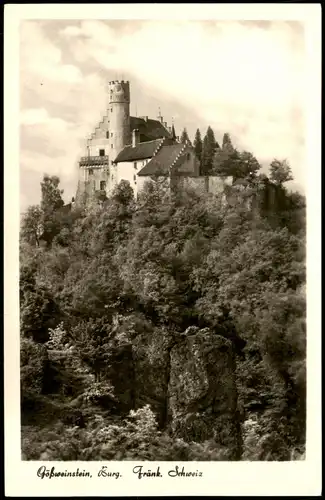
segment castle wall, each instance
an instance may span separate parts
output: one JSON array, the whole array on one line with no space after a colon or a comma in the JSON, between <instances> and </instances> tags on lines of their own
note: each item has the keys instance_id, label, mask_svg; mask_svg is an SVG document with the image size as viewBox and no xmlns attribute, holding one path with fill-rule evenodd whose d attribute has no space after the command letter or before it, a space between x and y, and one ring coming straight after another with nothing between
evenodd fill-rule
<instances>
[{"instance_id":1,"label":"castle wall","mask_svg":"<svg viewBox=\"0 0 325 500\"><path fill-rule=\"evenodd\" d=\"M109 161L113 160L110 155L111 151L110 152L111 148L110 140L103 137L102 138L98 137L99 138L94 138L89 141L88 151L88 155L91 156L99 156L100 154L100 150L103 149L105 150L104 156L105 155L109 156Z\"/></svg>"},{"instance_id":2,"label":"castle wall","mask_svg":"<svg viewBox=\"0 0 325 500\"><path fill-rule=\"evenodd\" d=\"M117 184L118 184L122 181L120 180L125 180L129 182L131 187L134 191L135 197L137 193L137 171L134 167L134 162L120 162L122 163L118 163L116 168L117 170Z\"/></svg>"},{"instance_id":3,"label":"castle wall","mask_svg":"<svg viewBox=\"0 0 325 500\"><path fill-rule=\"evenodd\" d=\"M146 159L144 160L140 160L132 162L119 162L116 167L116 180L117 184L123 180L125 180L129 182L134 192L135 197L137 196L139 183L141 186L141 177L138 177L137 173L147 164L150 159Z\"/></svg>"},{"instance_id":4,"label":"castle wall","mask_svg":"<svg viewBox=\"0 0 325 500\"><path fill-rule=\"evenodd\" d=\"M209 185L208 190L210 193L217 194L222 193L224 190L226 185L231 185L232 183L232 178L231 176L225 177L213 176L209 176Z\"/></svg>"},{"instance_id":5,"label":"castle wall","mask_svg":"<svg viewBox=\"0 0 325 500\"><path fill-rule=\"evenodd\" d=\"M203 192L207 192L208 190L208 178L203 176L197 177L182 176L178 176L173 179L173 185L174 189L194 189Z\"/></svg>"},{"instance_id":6,"label":"castle wall","mask_svg":"<svg viewBox=\"0 0 325 500\"><path fill-rule=\"evenodd\" d=\"M153 183L157 183L166 187L166 188L170 186L170 177L160 176L154 179L152 177L148 176L137 176L137 196L143 190L146 183L149 182Z\"/></svg>"},{"instance_id":7,"label":"castle wall","mask_svg":"<svg viewBox=\"0 0 325 500\"><path fill-rule=\"evenodd\" d=\"M215 194L219 194L223 193L226 185L232 185L232 177L228 177L208 176L199 176L197 177L189 175L183 174L185 175L177 175L172 178L172 183L173 189L194 189L203 192L207 192Z\"/></svg>"},{"instance_id":8,"label":"castle wall","mask_svg":"<svg viewBox=\"0 0 325 500\"><path fill-rule=\"evenodd\" d=\"M83 191L88 196L93 196L96 191L103 189L109 193L111 184L110 179L110 171L109 167L100 167L98 168L80 168L80 176L78 186L79 197Z\"/></svg>"}]
</instances>

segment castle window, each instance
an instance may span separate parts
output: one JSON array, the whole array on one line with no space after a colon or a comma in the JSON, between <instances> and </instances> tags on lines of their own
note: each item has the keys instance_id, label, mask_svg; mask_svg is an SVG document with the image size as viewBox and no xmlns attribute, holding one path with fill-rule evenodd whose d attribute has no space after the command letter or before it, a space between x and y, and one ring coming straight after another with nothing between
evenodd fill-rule
<instances>
[{"instance_id":1,"label":"castle window","mask_svg":"<svg viewBox=\"0 0 325 500\"><path fill-rule=\"evenodd\" d=\"M113 112L113 108L111 108L110 111Z\"/></svg>"},{"instance_id":2,"label":"castle window","mask_svg":"<svg viewBox=\"0 0 325 500\"><path fill-rule=\"evenodd\" d=\"M190 161L190 153L188 153L187 156L187 161Z\"/></svg>"},{"instance_id":3,"label":"castle window","mask_svg":"<svg viewBox=\"0 0 325 500\"><path fill-rule=\"evenodd\" d=\"M99 152L99 156L105 156L105 149L100 149Z\"/></svg>"},{"instance_id":4,"label":"castle window","mask_svg":"<svg viewBox=\"0 0 325 500\"><path fill-rule=\"evenodd\" d=\"M136 175L134 175L133 178L135 185L136 183Z\"/></svg>"},{"instance_id":5,"label":"castle window","mask_svg":"<svg viewBox=\"0 0 325 500\"><path fill-rule=\"evenodd\" d=\"M93 175L93 169L89 169L88 173L89 171L89 175Z\"/></svg>"},{"instance_id":6,"label":"castle window","mask_svg":"<svg viewBox=\"0 0 325 500\"><path fill-rule=\"evenodd\" d=\"M111 148L113 148L113 144L111 144Z\"/></svg>"},{"instance_id":7,"label":"castle window","mask_svg":"<svg viewBox=\"0 0 325 500\"><path fill-rule=\"evenodd\" d=\"M104 181L100 181L100 190L105 190L106 188L106 182Z\"/></svg>"},{"instance_id":8,"label":"castle window","mask_svg":"<svg viewBox=\"0 0 325 500\"><path fill-rule=\"evenodd\" d=\"M106 134L106 138L109 138L109 131L107 131Z\"/></svg>"},{"instance_id":9,"label":"castle window","mask_svg":"<svg viewBox=\"0 0 325 500\"><path fill-rule=\"evenodd\" d=\"M111 133L111 137L113 137L113 133Z\"/></svg>"},{"instance_id":10,"label":"castle window","mask_svg":"<svg viewBox=\"0 0 325 500\"><path fill-rule=\"evenodd\" d=\"M134 162L134 169L137 169L137 162Z\"/></svg>"}]
</instances>

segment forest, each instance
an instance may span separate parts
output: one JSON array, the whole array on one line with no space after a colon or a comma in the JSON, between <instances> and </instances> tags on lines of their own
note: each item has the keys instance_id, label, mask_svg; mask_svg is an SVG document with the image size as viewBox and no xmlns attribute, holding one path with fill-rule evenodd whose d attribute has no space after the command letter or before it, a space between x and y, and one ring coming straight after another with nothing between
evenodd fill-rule
<instances>
[{"instance_id":1,"label":"forest","mask_svg":"<svg viewBox=\"0 0 325 500\"><path fill-rule=\"evenodd\" d=\"M21 447L23 460L216 460L279 461L304 459L306 414L306 211L305 196L286 187L293 176L288 162L273 159L266 174L253 154L233 147L229 134L224 134L221 146L215 141L211 127L202 141L198 129L193 144L203 172L232 177L233 181L220 195L189 190L171 193L158 183L148 183L135 201L130 184L123 180L108 198L102 191L88 206L65 206L59 177L44 174L41 184L41 202L28 208L21 219L20 244ZM234 353L237 407L236 412L241 437L240 452L230 458L227 446L216 445L208 431L198 437L197 433L179 436L173 434L166 419L155 411L155 403L162 404L160 372L149 367L161 362L160 347L170 338L176 339L191 328L204 329L227 340ZM156 341L149 344L145 354L153 360L144 365L140 354L154 334ZM157 388L146 395L141 392L146 384ZM136 356L140 365L135 377L132 367ZM189 140L185 129L181 141Z\"/></svg>"}]
</instances>

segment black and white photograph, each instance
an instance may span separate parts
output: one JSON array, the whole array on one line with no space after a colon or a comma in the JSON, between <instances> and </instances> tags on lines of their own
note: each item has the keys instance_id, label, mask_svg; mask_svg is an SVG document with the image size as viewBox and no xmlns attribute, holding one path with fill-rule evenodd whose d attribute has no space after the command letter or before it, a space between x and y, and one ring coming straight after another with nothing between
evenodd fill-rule
<instances>
[{"instance_id":1,"label":"black and white photograph","mask_svg":"<svg viewBox=\"0 0 325 500\"><path fill-rule=\"evenodd\" d=\"M308 460L307 348L309 339L307 319L309 176L314 176L308 157L309 120L306 105L306 88L310 84L305 20L280 18L186 18L186 4L176 6L184 15L162 18L147 15L79 17L76 5L73 16L27 16L19 21L17 48L17 198L15 202L19 222L17 288L18 387L20 460L42 485L49 476L52 483L79 476L78 488L94 475L116 485L126 481L127 463L132 481L151 484L159 494L159 477L190 484L203 483L205 462L218 473L218 463L256 465L260 462L302 465ZM314 341L320 348L320 324L315 316ZM310 255L317 267L318 245Z\"/></svg>"}]
</instances>

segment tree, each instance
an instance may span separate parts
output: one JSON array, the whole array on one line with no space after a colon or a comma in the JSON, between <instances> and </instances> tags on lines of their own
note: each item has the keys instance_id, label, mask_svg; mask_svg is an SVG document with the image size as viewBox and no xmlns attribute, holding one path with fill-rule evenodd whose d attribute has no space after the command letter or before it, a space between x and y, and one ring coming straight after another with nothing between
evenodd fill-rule
<instances>
[{"instance_id":1,"label":"tree","mask_svg":"<svg viewBox=\"0 0 325 500\"><path fill-rule=\"evenodd\" d=\"M41 208L45 213L49 211L53 212L61 208L64 204L62 197L63 191L59 189L59 185L60 181L59 177L55 176L50 176L47 174L45 174L41 183L41 191L42 195L41 204Z\"/></svg>"},{"instance_id":2,"label":"tree","mask_svg":"<svg viewBox=\"0 0 325 500\"><path fill-rule=\"evenodd\" d=\"M20 365L21 369L20 373L21 395L22 402L27 399L35 396L41 394L43 387L44 370L47 357L46 348L44 344L40 344L29 338L21 337L20 342Z\"/></svg>"},{"instance_id":3,"label":"tree","mask_svg":"<svg viewBox=\"0 0 325 500\"><path fill-rule=\"evenodd\" d=\"M49 246L52 243L53 239L60 231L60 210L64 204L62 197L63 191L59 189L60 178L56 176L48 176L46 173L41 184L41 191L42 195L40 207L42 212L43 233L42 237Z\"/></svg>"},{"instance_id":4,"label":"tree","mask_svg":"<svg viewBox=\"0 0 325 500\"><path fill-rule=\"evenodd\" d=\"M184 144L188 144L191 145L191 142L188 135L186 128L184 128L180 139L180 142Z\"/></svg>"},{"instance_id":5,"label":"tree","mask_svg":"<svg viewBox=\"0 0 325 500\"><path fill-rule=\"evenodd\" d=\"M217 148L219 148L219 145L216 140L212 128L209 126L203 141L202 162L202 174L207 175L211 173L213 165L213 161Z\"/></svg>"},{"instance_id":6,"label":"tree","mask_svg":"<svg viewBox=\"0 0 325 500\"><path fill-rule=\"evenodd\" d=\"M194 140L194 148L196 156L201 166L202 156L203 144L200 131L201 130L197 129L196 132Z\"/></svg>"},{"instance_id":7,"label":"tree","mask_svg":"<svg viewBox=\"0 0 325 500\"><path fill-rule=\"evenodd\" d=\"M57 324L59 317L59 309L50 292L42 287L36 287L32 290L29 289L21 293L22 298L20 307L21 315L20 325L22 334L26 337L32 338L36 342L42 343L48 341L48 329L55 326Z\"/></svg>"},{"instance_id":8,"label":"tree","mask_svg":"<svg viewBox=\"0 0 325 500\"><path fill-rule=\"evenodd\" d=\"M171 135L173 140L176 140L176 134L174 125L173 123L172 128Z\"/></svg>"},{"instance_id":9,"label":"tree","mask_svg":"<svg viewBox=\"0 0 325 500\"><path fill-rule=\"evenodd\" d=\"M234 176L238 178L246 178L250 179L254 178L261 167L255 156L251 152L244 151L239 154L238 161L238 171L236 171Z\"/></svg>"},{"instance_id":10,"label":"tree","mask_svg":"<svg viewBox=\"0 0 325 500\"><path fill-rule=\"evenodd\" d=\"M28 207L27 211L24 215L22 220L21 231L21 236L23 240L34 246L39 246L40 238L42 234L43 230L42 215L42 211L38 204Z\"/></svg>"},{"instance_id":11,"label":"tree","mask_svg":"<svg viewBox=\"0 0 325 500\"><path fill-rule=\"evenodd\" d=\"M241 179L250 182L254 180L258 171L259 171L261 167L254 155L247 151L239 152L234 149L233 151L228 150L228 144L225 149L218 150L213 161L213 171L219 175L223 175L232 176L234 181Z\"/></svg>"},{"instance_id":12,"label":"tree","mask_svg":"<svg viewBox=\"0 0 325 500\"><path fill-rule=\"evenodd\" d=\"M286 160L280 161L275 159L271 162L270 167L270 177L271 181L275 183L277 185L281 185L286 182L293 180L292 172L290 167Z\"/></svg>"},{"instance_id":13,"label":"tree","mask_svg":"<svg viewBox=\"0 0 325 500\"><path fill-rule=\"evenodd\" d=\"M234 147L233 147L231 139L229 134L227 133L225 133L223 137L222 146L222 150L226 151L230 153L234 152Z\"/></svg>"}]
</instances>

